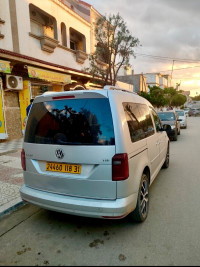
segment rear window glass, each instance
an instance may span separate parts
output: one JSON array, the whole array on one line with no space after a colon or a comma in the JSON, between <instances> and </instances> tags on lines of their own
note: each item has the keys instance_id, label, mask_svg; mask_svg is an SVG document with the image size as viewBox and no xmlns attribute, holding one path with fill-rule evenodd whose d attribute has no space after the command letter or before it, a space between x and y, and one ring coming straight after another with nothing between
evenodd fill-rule
<instances>
[{"instance_id":1,"label":"rear window glass","mask_svg":"<svg viewBox=\"0 0 200 267\"><path fill-rule=\"evenodd\" d=\"M179 116L184 116L184 111L176 111Z\"/></svg>"},{"instance_id":2,"label":"rear window glass","mask_svg":"<svg viewBox=\"0 0 200 267\"><path fill-rule=\"evenodd\" d=\"M34 104L31 109L28 120L25 133L24 141L29 143L48 144L73 145L115 145L113 124L109 100L103 98L101 99L75 99L51 101Z\"/></svg>"},{"instance_id":3,"label":"rear window glass","mask_svg":"<svg viewBox=\"0 0 200 267\"><path fill-rule=\"evenodd\" d=\"M176 120L175 115L173 112L158 112L158 115L161 121L169 121Z\"/></svg>"}]
</instances>

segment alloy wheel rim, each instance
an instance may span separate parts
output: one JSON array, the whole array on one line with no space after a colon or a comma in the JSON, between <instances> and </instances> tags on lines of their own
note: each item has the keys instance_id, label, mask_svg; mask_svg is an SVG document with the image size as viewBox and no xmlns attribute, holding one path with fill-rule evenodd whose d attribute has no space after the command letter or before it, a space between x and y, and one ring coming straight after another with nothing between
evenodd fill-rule
<instances>
[{"instance_id":1,"label":"alloy wheel rim","mask_svg":"<svg viewBox=\"0 0 200 267\"><path fill-rule=\"evenodd\" d=\"M148 212L148 208L149 196L148 184L147 181L144 180L142 183L140 195L140 207L141 213L143 217L147 217L146 216Z\"/></svg>"}]
</instances>

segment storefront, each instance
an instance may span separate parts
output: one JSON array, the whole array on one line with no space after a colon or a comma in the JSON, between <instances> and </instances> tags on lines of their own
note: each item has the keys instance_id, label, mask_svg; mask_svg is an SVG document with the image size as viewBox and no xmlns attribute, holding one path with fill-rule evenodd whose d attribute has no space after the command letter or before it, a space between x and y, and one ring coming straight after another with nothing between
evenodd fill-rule
<instances>
[{"instance_id":1,"label":"storefront","mask_svg":"<svg viewBox=\"0 0 200 267\"><path fill-rule=\"evenodd\" d=\"M30 79L28 80L23 81L23 90L19 92L19 98L21 114L21 123L22 133L24 134L25 127L27 119L27 115L26 110L27 107L30 103L30 99L34 99L35 97L40 95L48 91L63 91L64 85L71 83L71 76L69 75L64 74L50 71L39 68L31 67L33 66L29 66L27 67L28 71L28 75Z\"/></svg>"},{"instance_id":2,"label":"storefront","mask_svg":"<svg viewBox=\"0 0 200 267\"><path fill-rule=\"evenodd\" d=\"M27 117L26 109L30 103L30 100L48 91L54 91L59 92L73 90L81 90L90 89L90 83L92 79L91 75L85 72L48 62L42 60L0 49L0 127L0 141L22 138L24 133ZM11 81L11 85L9 85L9 78Z\"/></svg>"},{"instance_id":3,"label":"storefront","mask_svg":"<svg viewBox=\"0 0 200 267\"><path fill-rule=\"evenodd\" d=\"M39 95L47 91L55 91L59 92L60 91L64 91L64 86L67 84L71 84L71 76L69 75L64 74L38 68L32 67L33 66L28 66L28 74L30 79L31 85L31 98L34 98Z\"/></svg>"},{"instance_id":4,"label":"storefront","mask_svg":"<svg viewBox=\"0 0 200 267\"><path fill-rule=\"evenodd\" d=\"M27 119L27 114L26 109L29 104L31 99L44 93L48 91L57 91L55 92L64 91L64 86L65 86L71 83L71 76L69 75L31 66L26 67L27 70L25 75L21 72L16 73L11 71L10 62L2 60L0 60L0 140L9 139L17 139L23 137ZM13 88L8 87L8 77L12 77L13 85L12 83ZM21 88L15 85L20 78L23 84ZM19 66L18 69L19 72Z\"/></svg>"}]
</instances>

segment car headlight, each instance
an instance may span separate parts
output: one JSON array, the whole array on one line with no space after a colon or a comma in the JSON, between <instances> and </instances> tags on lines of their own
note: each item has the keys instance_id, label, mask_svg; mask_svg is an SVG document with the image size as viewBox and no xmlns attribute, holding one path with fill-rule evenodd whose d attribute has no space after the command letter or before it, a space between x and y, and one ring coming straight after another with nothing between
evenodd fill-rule
<instances>
[{"instance_id":1,"label":"car headlight","mask_svg":"<svg viewBox=\"0 0 200 267\"><path fill-rule=\"evenodd\" d=\"M171 125L171 129L175 129L175 125Z\"/></svg>"}]
</instances>

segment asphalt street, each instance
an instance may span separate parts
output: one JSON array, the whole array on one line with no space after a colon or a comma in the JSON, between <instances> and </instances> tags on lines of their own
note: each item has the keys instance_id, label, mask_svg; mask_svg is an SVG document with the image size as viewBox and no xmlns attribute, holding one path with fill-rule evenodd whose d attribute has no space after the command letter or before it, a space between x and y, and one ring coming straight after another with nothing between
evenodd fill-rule
<instances>
[{"instance_id":1,"label":"asphalt street","mask_svg":"<svg viewBox=\"0 0 200 267\"><path fill-rule=\"evenodd\" d=\"M188 117L188 129L182 129L177 141L170 142L170 168L161 171L152 185L150 192L150 209L148 218L144 223L138 224L130 221L129 217L119 220L103 220L79 217L48 211L29 205L25 206L0 220L0 265L23 265L40 265L45 266L52 265L56 266L67 265L90 265L99 266L124 265L128 266L169 265L195 266L200 264L200 232L199 228L200 214L199 204L200 200L199 190L200 186L199 164L200 144L200 117Z\"/></svg>"}]
</instances>

